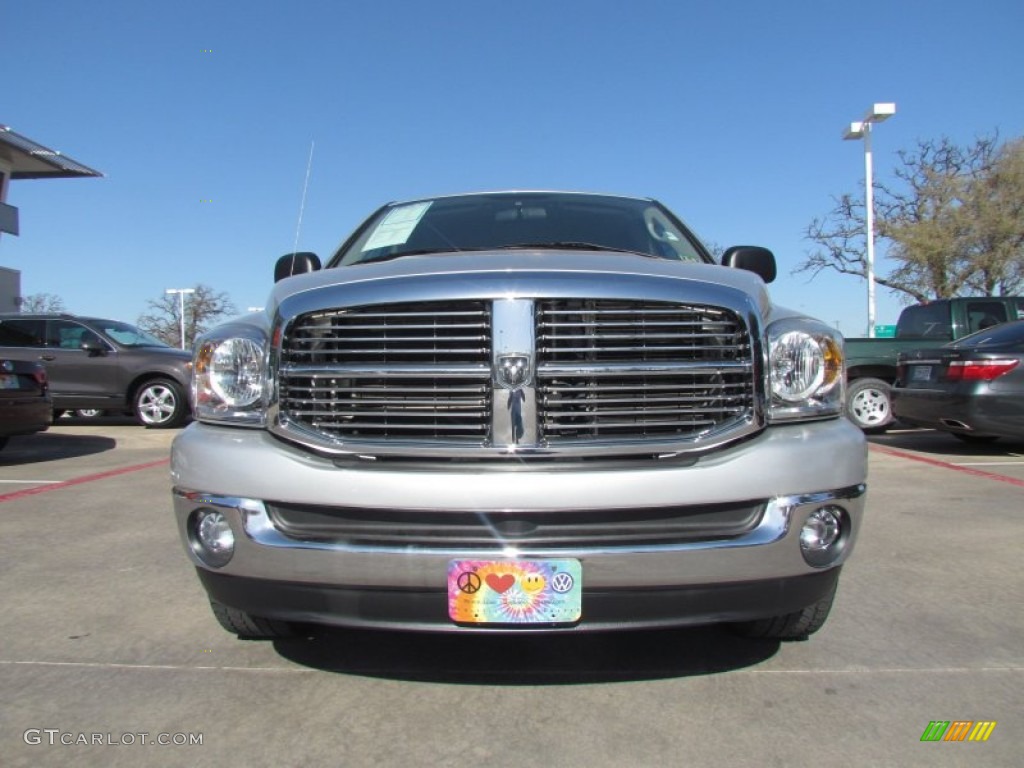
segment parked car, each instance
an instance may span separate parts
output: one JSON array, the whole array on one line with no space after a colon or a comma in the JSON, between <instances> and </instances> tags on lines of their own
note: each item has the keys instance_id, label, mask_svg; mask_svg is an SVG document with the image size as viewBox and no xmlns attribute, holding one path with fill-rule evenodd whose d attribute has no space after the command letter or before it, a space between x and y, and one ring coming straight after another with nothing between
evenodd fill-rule
<instances>
[{"instance_id":1,"label":"parked car","mask_svg":"<svg viewBox=\"0 0 1024 768\"><path fill-rule=\"evenodd\" d=\"M36 433L47 430L52 422L52 407L45 368L37 363L24 361L1 359L0 364L0 450L5 446L10 436Z\"/></svg>"},{"instance_id":2,"label":"parked car","mask_svg":"<svg viewBox=\"0 0 1024 768\"><path fill-rule=\"evenodd\" d=\"M59 413L65 410L89 409L131 412L146 427L179 427L190 415L188 392L191 373L191 353L171 347L126 322L64 314L0 314L0 357L41 363L46 366L54 409Z\"/></svg>"},{"instance_id":3,"label":"parked car","mask_svg":"<svg viewBox=\"0 0 1024 768\"><path fill-rule=\"evenodd\" d=\"M1005 322L1024 318L1024 297L959 297L932 301L903 308L895 328L895 338L846 338L844 343L847 383L846 409L848 418L865 431L884 431L893 421L891 388L896 379L899 353L928 347L937 348L975 332Z\"/></svg>"},{"instance_id":4,"label":"parked car","mask_svg":"<svg viewBox=\"0 0 1024 768\"><path fill-rule=\"evenodd\" d=\"M1024 439L1024 319L982 330L939 348L913 350L900 355L897 384L893 391L893 404L896 417L904 423L946 431L965 441L990 441L1002 437Z\"/></svg>"},{"instance_id":5,"label":"parked car","mask_svg":"<svg viewBox=\"0 0 1024 768\"><path fill-rule=\"evenodd\" d=\"M440 197L386 205L370 216L322 268L314 253L287 254L274 267L277 283L264 310L220 325L197 340L193 394L196 420L172 443L173 499L179 534L223 628L242 636L271 637L288 632L292 622L459 633L592 631L724 622L750 635L780 639L805 638L823 625L861 524L866 492L866 440L843 414L842 336L830 325L772 303L766 286L777 274L773 253L757 246L729 247L719 263L673 213L655 200L575 193L516 191Z\"/></svg>"}]
</instances>

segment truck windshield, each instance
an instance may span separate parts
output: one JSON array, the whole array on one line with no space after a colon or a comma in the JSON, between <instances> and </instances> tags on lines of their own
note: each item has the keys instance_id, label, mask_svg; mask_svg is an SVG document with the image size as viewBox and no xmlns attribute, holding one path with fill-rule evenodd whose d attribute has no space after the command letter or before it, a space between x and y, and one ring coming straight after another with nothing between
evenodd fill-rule
<instances>
[{"instance_id":1,"label":"truck windshield","mask_svg":"<svg viewBox=\"0 0 1024 768\"><path fill-rule=\"evenodd\" d=\"M586 194L529 192L525 193L495 193L447 197L388 205L373 215L334 256L328 266L341 266L392 259L407 255L518 248L556 248L574 250L616 250L676 261L710 262L707 252L672 214L655 201Z\"/></svg>"}]
</instances>

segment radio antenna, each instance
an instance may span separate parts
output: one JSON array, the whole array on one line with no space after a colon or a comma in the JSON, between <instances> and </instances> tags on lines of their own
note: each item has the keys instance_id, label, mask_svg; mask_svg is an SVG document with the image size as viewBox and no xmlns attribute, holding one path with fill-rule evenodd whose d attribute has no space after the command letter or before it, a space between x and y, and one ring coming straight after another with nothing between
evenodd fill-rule
<instances>
[{"instance_id":1,"label":"radio antenna","mask_svg":"<svg viewBox=\"0 0 1024 768\"><path fill-rule=\"evenodd\" d=\"M301 199L297 225L293 247L293 256L297 251L298 245L308 186L311 171L311 167L314 149L314 141L311 141L311 145Z\"/></svg>"}]
</instances>

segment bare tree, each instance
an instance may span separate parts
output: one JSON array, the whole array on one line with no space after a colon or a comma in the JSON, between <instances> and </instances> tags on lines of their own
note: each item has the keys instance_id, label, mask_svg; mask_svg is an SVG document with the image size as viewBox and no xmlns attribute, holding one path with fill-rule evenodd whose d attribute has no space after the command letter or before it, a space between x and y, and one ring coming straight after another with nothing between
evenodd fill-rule
<instances>
[{"instance_id":1,"label":"bare tree","mask_svg":"<svg viewBox=\"0 0 1024 768\"><path fill-rule=\"evenodd\" d=\"M20 311L27 313L46 313L63 312L67 311L63 299L56 295L48 293L35 293L24 297L20 306Z\"/></svg>"},{"instance_id":2,"label":"bare tree","mask_svg":"<svg viewBox=\"0 0 1024 768\"><path fill-rule=\"evenodd\" d=\"M876 275L877 283L919 301L971 293L989 295L1012 293L1020 289L1024 272L1024 140L1019 139L999 147L995 137L985 137L964 148L945 139L919 142L914 151L900 151L895 185L876 184L876 233L879 240L888 240L888 257L898 263L888 274ZM793 271L817 273L825 269L866 278L866 244L863 201L844 194L826 216L812 221L804 235L820 247Z\"/></svg>"},{"instance_id":3,"label":"bare tree","mask_svg":"<svg viewBox=\"0 0 1024 768\"><path fill-rule=\"evenodd\" d=\"M195 286L194 293L185 295L185 348L190 348L197 337L210 328L214 321L226 315L236 314L236 308L226 293L216 291L209 286L200 284ZM137 326L172 346L181 347L181 300L178 295L167 294L148 302L150 311L138 317Z\"/></svg>"},{"instance_id":4,"label":"bare tree","mask_svg":"<svg viewBox=\"0 0 1024 768\"><path fill-rule=\"evenodd\" d=\"M705 240L704 245L717 262L720 262L726 249L716 241Z\"/></svg>"}]
</instances>

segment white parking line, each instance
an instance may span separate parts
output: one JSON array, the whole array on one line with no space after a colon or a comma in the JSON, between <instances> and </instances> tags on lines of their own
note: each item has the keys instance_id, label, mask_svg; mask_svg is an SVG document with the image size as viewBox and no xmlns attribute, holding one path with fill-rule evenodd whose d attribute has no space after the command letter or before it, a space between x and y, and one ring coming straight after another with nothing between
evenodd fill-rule
<instances>
[{"instance_id":1,"label":"white parking line","mask_svg":"<svg viewBox=\"0 0 1024 768\"><path fill-rule=\"evenodd\" d=\"M0 484L30 484L34 485L53 484L64 482L57 480L6 480L0 479Z\"/></svg>"}]
</instances>

